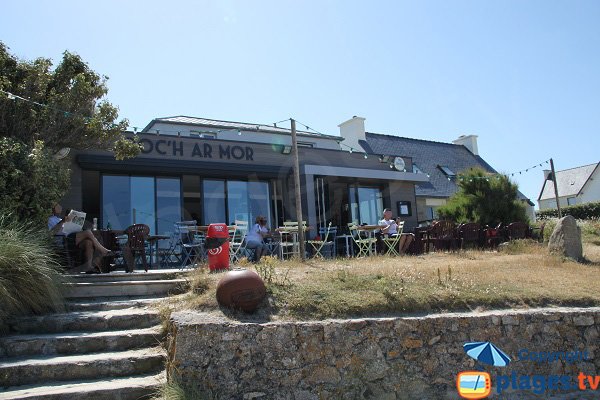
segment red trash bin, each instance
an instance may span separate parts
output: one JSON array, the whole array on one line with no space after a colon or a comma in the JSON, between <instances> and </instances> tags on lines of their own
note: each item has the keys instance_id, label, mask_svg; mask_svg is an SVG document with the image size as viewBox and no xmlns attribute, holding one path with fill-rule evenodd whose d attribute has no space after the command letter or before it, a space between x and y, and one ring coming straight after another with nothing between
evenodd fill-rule
<instances>
[{"instance_id":1,"label":"red trash bin","mask_svg":"<svg viewBox=\"0 0 600 400\"><path fill-rule=\"evenodd\" d=\"M219 223L221 224L210 224L206 235L205 246L208 251L208 261L210 271L218 270L229 269L229 237L228 226L225 224Z\"/></svg>"}]
</instances>

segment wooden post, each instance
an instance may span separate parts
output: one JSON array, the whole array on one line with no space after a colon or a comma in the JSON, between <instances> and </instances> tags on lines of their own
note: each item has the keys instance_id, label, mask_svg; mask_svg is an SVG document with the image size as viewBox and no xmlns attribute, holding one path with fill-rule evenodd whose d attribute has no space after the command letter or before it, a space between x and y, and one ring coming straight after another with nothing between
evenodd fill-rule
<instances>
[{"instance_id":1,"label":"wooden post","mask_svg":"<svg viewBox=\"0 0 600 400\"><path fill-rule=\"evenodd\" d=\"M557 179L552 157L550 160L551 172L553 180L555 196L559 218L562 218L562 214L559 202L559 196L557 186Z\"/></svg>"},{"instance_id":2,"label":"wooden post","mask_svg":"<svg viewBox=\"0 0 600 400\"><path fill-rule=\"evenodd\" d=\"M296 131L296 124L294 119L290 119L291 123L292 146L294 162L294 166L293 170L294 176L295 196L296 214L296 218L298 222L298 235L300 256L302 260L305 260L305 237L301 199L300 181L299 164L299 158Z\"/></svg>"}]
</instances>

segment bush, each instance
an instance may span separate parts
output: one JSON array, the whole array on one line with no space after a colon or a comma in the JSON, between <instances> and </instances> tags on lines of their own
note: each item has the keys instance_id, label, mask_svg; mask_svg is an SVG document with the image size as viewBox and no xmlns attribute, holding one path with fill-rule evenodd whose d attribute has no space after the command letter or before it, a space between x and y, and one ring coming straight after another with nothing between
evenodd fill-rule
<instances>
[{"instance_id":1,"label":"bush","mask_svg":"<svg viewBox=\"0 0 600 400\"><path fill-rule=\"evenodd\" d=\"M37 141L33 148L12 138L0 137L0 214L11 214L20 220L32 222L42 226L46 225L51 208L64 194L68 188L70 172L66 163L54 159L44 146L43 142Z\"/></svg>"},{"instance_id":2,"label":"bush","mask_svg":"<svg viewBox=\"0 0 600 400\"><path fill-rule=\"evenodd\" d=\"M500 222L504 223L519 222L528 222L525 206L522 201L518 199L518 187L504 175L490 174L479 168L472 168L458 175L457 182L459 189L454 195L450 197L445 205L438 208L437 212L440 218L452 220L460 223L477 222L483 225L496 225Z\"/></svg>"},{"instance_id":3,"label":"bush","mask_svg":"<svg viewBox=\"0 0 600 400\"><path fill-rule=\"evenodd\" d=\"M61 310L63 306L63 300L61 292L62 275L60 273L60 266L55 259L49 237L46 231L34 230L32 224L27 225L15 222L12 218L5 216L0 216L0 305L0 331L6 331L8 318L19 315L34 314Z\"/></svg>"},{"instance_id":4,"label":"bush","mask_svg":"<svg viewBox=\"0 0 600 400\"><path fill-rule=\"evenodd\" d=\"M596 219L600 218L600 202L594 202L592 203L581 204L564 207L561 208L562 214L563 216L570 215L577 219L587 220L590 219ZM538 211L536 213L538 219L543 219L558 218L558 209L547 209Z\"/></svg>"}]
</instances>

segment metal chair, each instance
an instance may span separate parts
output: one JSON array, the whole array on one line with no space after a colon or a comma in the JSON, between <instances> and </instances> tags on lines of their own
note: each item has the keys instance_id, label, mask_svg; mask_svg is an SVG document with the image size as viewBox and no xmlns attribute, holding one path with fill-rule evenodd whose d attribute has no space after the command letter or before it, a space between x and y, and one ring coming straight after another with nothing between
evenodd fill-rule
<instances>
[{"instance_id":1,"label":"metal chair","mask_svg":"<svg viewBox=\"0 0 600 400\"><path fill-rule=\"evenodd\" d=\"M382 238L382 242L385 244L386 248L385 256L390 255L400 256L398 249L399 248L398 244L402 235L404 225L405 221L401 221L397 226L397 234L389 237Z\"/></svg>"},{"instance_id":2,"label":"metal chair","mask_svg":"<svg viewBox=\"0 0 600 400\"><path fill-rule=\"evenodd\" d=\"M133 272L136 264L136 257L141 257L142 264L146 273L148 270L148 263L146 257L146 238L148 237L150 230L149 226L144 224L135 224L128 227L125 231L128 237L126 248L130 251L131 257L131 265L127 264L127 272Z\"/></svg>"},{"instance_id":3,"label":"metal chair","mask_svg":"<svg viewBox=\"0 0 600 400\"><path fill-rule=\"evenodd\" d=\"M325 234L322 240L308 240L307 243L312 246L313 252L313 257L325 257L322 253L324 246L329 245L334 245L335 241L328 241L332 229L331 226L332 224L331 221L325 231L322 227L319 231L319 235Z\"/></svg>"},{"instance_id":4,"label":"metal chair","mask_svg":"<svg viewBox=\"0 0 600 400\"><path fill-rule=\"evenodd\" d=\"M189 265L193 266L202 259L203 247L202 241L196 234L196 220L191 221L186 221L176 222L174 225L175 232L178 238L177 248L178 246L181 250L181 269L185 268Z\"/></svg>"},{"instance_id":5,"label":"metal chair","mask_svg":"<svg viewBox=\"0 0 600 400\"><path fill-rule=\"evenodd\" d=\"M360 226L354 225L349 228L354 242L358 248L358 252L357 257L368 256L372 255L377 242L377 238L369 236L367 237L361 237L360 230Z\"/></svg>"},{"instance_id":6,"label":"metal chair","mask_svg":"<svg viewBox=\"0 0 600 400\"><path fill-rule=\"evenodd\" d=\"M242 258L245 251L245 236L247 232L247 222L243 221L245 224L237 224L237 220L235 226L229 230L229 237L230 241L229 246L229 250L230 262L233 264L237 263Z\"/></svg>"},{"instance_id":7,"label":"metal chair","mask_svg":"<svg viewBox=\"0 0 600 400\"><path fill-rule=\"evenodd\" d=\"M295 255L299 255L299 246L298 239L299 225L297 221L285 221L283 227L278 228L281 238L279 245L280 253L280 258L283 259L287 256L293 257ZM306 223L304 220L302 224L303 229L306 229Z\"/></svg>"}]
</instances>

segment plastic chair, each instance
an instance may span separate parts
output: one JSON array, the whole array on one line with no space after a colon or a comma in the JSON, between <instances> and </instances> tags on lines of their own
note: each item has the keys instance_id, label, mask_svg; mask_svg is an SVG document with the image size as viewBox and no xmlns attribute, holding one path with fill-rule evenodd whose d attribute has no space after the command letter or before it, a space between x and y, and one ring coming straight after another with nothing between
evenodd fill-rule
<instances>
[{"instance_id":1,"label":"plastic chair","mask_svg":"<svg viewBox=\"0 0 600 400\"><path fill-rule=\"evenodd\" d=\"M432 225L428 232L427 246L428 252L430 244L434 244L434 249L437 250L443 247L449 250L454 248L455 242L456 241L455 234L455 226L454 222L445 220L443 221L438 221Z\"/></svg>"},{"instance_id":2,"label":"plastic chair","mask_svg":"<svg viewBox=\"0 0 600 400\"><path fill-rule=\"evenodd\" d=\"M400 255L398 249L398 244L402 235L404 225L405 221L401 221L397 226L397 234L393 235L393 236L381 238L386 247L385 256L390 255L389 256L393 255L398 256Z\"/></svg>"},{"instance_id":3,"label":"plastic chair","mask_svg":"<svg viewBox=\"0 0 600 400\"><path fill-rule=\"evenodd\" d=\"M513 222L508 225L506 229L506 234L509 240L526 239L529 227L526 223L522 222Z\"/></svg>"},{"instance_id":4,"label":"plastic chair","mask_svg":"<svg viewBox=\"0 0 600 400\"><path fill-rule=\"evenodd\" d=\"M146 238L148 237L150 230L149 226L144 224L136 224L129 226L125 231L128 237L126 248L127 247L131 253L132 260L132 265L127 265L127 272L132 272L136 264L136 256L141 258L142 264L146 273L148 270L148 263L146 257Z\"/></svg>"},{"instance_id":5,"label":"plastic chair","mask_svg":"<svg viewBox=\"0 0 600 400\"><path fill-rule=\"evenodd\" d=\"M458 241L460 249L464 249L465 245L474 244L476 248L481 246L481 228L479 223L466 223L459 226L458 231Z\"/></svg>"}]
</instances>

